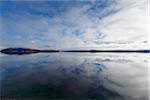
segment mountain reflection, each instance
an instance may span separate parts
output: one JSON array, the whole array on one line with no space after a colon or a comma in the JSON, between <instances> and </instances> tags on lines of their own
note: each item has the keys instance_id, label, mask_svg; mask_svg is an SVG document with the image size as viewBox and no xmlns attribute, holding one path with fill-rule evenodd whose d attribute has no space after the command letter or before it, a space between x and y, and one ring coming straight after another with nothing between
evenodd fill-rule
<instances>
[{"instance_id":1,"label":"mountain reflection","mask_svg":"<svg viewBox=\"0 0 150 100\"><path fill-rule=\"evenodd\" d=\"M146 54L106 54L104 53L100 54L94 53L96 54L84 53L60 53L46 54L40 53L38 54L25 55L21 56L13 55L11 56L5 55L0 58L1 62L0 63L1 67L0 71L1 75L1 98L22 99L43 99L41 100L48 99L89 99L94 100L92 99L107 100L148 100L148 82L147 78L148 72L147 74L148 66L148 59Z\"/></svg>"}]
</instances>

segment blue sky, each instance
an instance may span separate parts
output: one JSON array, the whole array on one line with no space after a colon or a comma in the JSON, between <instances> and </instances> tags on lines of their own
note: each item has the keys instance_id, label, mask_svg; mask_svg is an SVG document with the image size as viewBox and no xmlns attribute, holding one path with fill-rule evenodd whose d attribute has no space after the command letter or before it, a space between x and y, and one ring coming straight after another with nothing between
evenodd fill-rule
<instances>
[{"instance_id":1,"label":"blue sky","mask_svg":"<svg viewBox=\"0 0 150 100\"><path fill-rule=\"evenodd\" d=\"M147 0L91 0L87 1L75 0L61 1L56 1L1 1L0 4L0 40L1 38L0 46L1 48L8 47L27 47L47 49L106 49L142 49L148 48L148 40L147 23L148 19L147 12Z\"/></svg>"}]
</instances>

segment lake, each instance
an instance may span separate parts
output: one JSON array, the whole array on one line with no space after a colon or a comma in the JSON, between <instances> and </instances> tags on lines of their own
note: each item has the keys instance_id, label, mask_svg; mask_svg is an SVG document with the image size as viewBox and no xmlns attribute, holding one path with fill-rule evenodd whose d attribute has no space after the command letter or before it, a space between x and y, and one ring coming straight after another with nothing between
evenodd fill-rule
<instances>
[{"instance_id":1,"label":"lake","mask_svg":"<svg viewBox=\"0 0 150 100\"><path fill-rule=\"evenodd\" d=\"M27 99L44 100L50 100L59 99L57 100L65 99L70 100L74 99L79 100L79 99L90 100L148 100L148 54L142 53L36 53L38 54L16 55L6 55L0 54L0 93L1 99L22 99L29 100Z\"/></svg>"}]
</instances>

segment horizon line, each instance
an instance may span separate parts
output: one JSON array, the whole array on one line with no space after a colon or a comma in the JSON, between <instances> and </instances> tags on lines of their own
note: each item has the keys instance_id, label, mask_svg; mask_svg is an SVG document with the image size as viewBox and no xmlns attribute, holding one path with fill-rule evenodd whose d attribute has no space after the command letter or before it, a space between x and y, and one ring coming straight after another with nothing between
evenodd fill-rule
<instances>
[{"instance_id":1,"label":"horizon line","mask_svg":"<svg viewBox=\"0 0 150 100\"><path fill-rule=\"evenodd\" d=\"M106 53L104 52L109 53L150 53L150 50L144 50L146 49L142 50L123 50L125 49L119 50L115 49L111 50L93 50L95 49L91 50L93 49L89 50L55 50L51 49L47 50L49 49L45 50L47 49L43 50L36 49L22 48L8 48L0 50L1 53L8 54L24 54L39 53L48 53L63 52L68 52L72 53L70 52L75 53Z\"/></svg>"}]
</instances>

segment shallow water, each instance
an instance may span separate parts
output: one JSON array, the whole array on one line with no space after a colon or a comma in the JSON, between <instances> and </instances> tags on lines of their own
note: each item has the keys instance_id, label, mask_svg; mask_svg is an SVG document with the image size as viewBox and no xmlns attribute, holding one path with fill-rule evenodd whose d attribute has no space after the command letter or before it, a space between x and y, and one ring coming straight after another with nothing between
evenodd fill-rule
<instances>
[{"instance_id":1,"label":"shallow water","mask_svg":"<svg viewBox=\"0 0 150 100\"><path fill-rule=\"evenodd\" d=\"M68 53L37 53L39 54L21 55L4 55L0 54L0 84L1 90L0 94L2 99L6 98L7 99L11 98L12 99L39 99L43 100L50 99L75 99L79 100L83 99L94 100L92 99L105 100L148 100L148 54L129 53Z\"/></svg>"}]
</instances>

